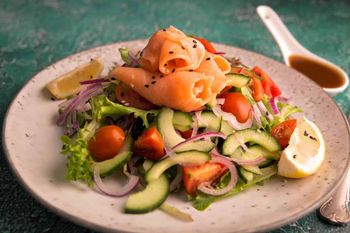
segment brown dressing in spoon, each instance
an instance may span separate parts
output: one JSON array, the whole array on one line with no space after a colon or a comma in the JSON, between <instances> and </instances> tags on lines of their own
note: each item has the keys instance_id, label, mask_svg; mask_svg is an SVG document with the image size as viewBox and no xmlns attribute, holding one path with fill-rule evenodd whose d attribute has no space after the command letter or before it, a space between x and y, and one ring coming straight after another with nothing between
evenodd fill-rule
<instances>
[{"instance_id":1,"label":"brown dressing in spoon","mask_svg":"<svg viewBox=\"0 0 350 233\"><path fill-rule=\"evenodd\" d=\"M295 69L302 73L314 81L320 86L324 88L336 88L344 85L345 80L344 79L343 74L333 67L325 63L323 63L315 59L310 58L300 55L293 54L288 57L289 65Z\"/></svg>"}]
</instances>

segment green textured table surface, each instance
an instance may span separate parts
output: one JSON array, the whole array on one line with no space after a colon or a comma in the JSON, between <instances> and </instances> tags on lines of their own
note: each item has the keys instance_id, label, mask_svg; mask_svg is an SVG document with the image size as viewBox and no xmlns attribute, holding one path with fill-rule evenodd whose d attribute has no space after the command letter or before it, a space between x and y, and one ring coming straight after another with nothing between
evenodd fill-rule
<instances>
[{"instance_id":1,"label":"green textured table surface","mask_svg":"<svg viewBox=\"0 0 350 233\"><path fill-rule=\"evenodd\" d=\"M350 1L326 1L322 0L304 1L194 1L176 0L168 1L99 1L87 0L65 1L51 0L39 1L1 0L0 5L0 120L2 124L5 112L11 100L24 84L28 80L36 73L50 64L76 52L104 44L147 37L157 28L173 25L187 32L202 36L212 41L225 43L260 53L282 62L281 53L267 30L257 16L255 10L256 6L260 4L270 5L278 12L291 31L304 46L319 55L339 65L350 74ZM0 163L0 232L90 232L87 230L51 213L24 191L11 172L1 148ZM350 225L343 227L330 226L319 221L314 211L307 216L273 232L350 232ZM333 98L341 107L347 116L350 111L350 88Z\"/></svg>"}]
</instances>

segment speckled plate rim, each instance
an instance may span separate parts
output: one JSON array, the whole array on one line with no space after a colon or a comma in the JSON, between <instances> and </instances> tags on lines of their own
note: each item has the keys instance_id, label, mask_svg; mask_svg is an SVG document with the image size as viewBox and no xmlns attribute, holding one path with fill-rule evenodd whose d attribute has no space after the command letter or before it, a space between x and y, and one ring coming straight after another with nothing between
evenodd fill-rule
<instances>
[{"instance_id":1,"label":"speckled plate rim","mask_svg":"<svg viewBox=\"0 0 350 233\"><path fill-rule=\"evenodd\" d=\"M72 57L82 55L93 52L94 50L103 49L107 47L124 43L132 43L145 42L146 40L142 40L123 41L99 46L82 51L65 57L56 62L55 62L38 72L22 86L11 102L6 112L2 127L2 146L6 156L5 156L13 172L24 189L40 203L46 207L52 212L68 220L85 227L99 231L107 232L111 232L116 230L93 223L85 219L75 215L73 215L61 208L61 209L54 206L49 202L40 197L30 186L25 183L20 173L14 164L11 158L6 137L5 136L5 130L8 119L10 118L9 113L11 108L13 108L23 89L33 80L42 72L48 68L57 64L64 60L68 59ZM271 222L259 228L251 228L249 232L264 232L275 229L297 220L303 217L318 208L323 203L330 198L334 191L338 188L345 178L347 169L350 167L350 150L346 162L347 165L342 173L341 178L337 180L326 195L314 202L306 208L299 212L289 217L279 221ZM214 44L233 48L244 53L250 53L262 58L263 59L274 63L278 63L283 66L287 67L286 65L263 55L255 52L220 43L214 43ZM326 93L331 102L341 114L346 126L347 133L350 135L350 127L346 117L338 105L334 101L330 95ZM325 91L313 81L298 72L306 82L312 82L321 92ZM125 232L134 232L132 231L122 231Z\"/></svg>"}]
</instances>

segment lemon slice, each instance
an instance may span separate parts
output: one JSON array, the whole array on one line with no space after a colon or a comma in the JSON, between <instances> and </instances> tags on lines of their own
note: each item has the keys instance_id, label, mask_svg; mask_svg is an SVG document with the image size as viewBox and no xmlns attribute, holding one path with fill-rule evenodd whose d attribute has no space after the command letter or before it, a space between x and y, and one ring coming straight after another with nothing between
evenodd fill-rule
<instances>
[{"instance_id":1,"label":"lemon slice","mask_svg":"<svg viewBox=\"0 0 350 233\"><path fill-rule=\"evenodd\" d=\"M292 134L290 139L289 144L282 153L280 160L278 164L278 174L285 177L290 178L300 178L308 176L314 173L318 170L322 163L324 159L325 155L325 143L322 134L319 129L315 124L304 117L305 118L298 119L296 127Z\"/></svg>"},{"instance_id":2,"label":"lemon slice","mask_svg":"<svg viewBox=\"0 0 350 233\"><path fill-rule=\"evenodd\" d=\"M104 67L104 66L99 59L93 59L88 63L80 66L71 71L60 76L54 80L48 83L46 87L52 95L54 97L57 99L63 99L67 97L77 93L81 90L81 86L80 82L88 80L97 78L101 73Z\"/></svg>"}]
</instances>

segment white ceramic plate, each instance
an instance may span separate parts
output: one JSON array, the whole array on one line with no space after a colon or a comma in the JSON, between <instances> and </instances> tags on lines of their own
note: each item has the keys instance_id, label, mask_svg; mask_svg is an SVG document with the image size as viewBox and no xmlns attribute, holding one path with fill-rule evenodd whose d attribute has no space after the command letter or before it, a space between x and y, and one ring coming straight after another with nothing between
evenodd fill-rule
<instances>
[{"instance_id":1,"label":"white ceramic plate","mask_svg":"<svg viewBox=\"0 0 350 233\"><path fill-rule=\"evenodd\" d=\"M303 216L316 208L329 197L344 177L345 171L349 163L349 132L347 123L341 112L332 99L315 84L297 72L276 61L254 53L228 46L217 44L217 50L226 52L228 56L235 56L241 58L242 62L250 66L258 65L272 77L286 94L292 96L294 103L304 109L307 117L314 121L321 129L325 139L327 149L326 158L320 170L314 175L307 178L295 180L288 180L277 177L270 180L263 186L256 186L233 197L213 204L210 208L203 212L196 211L183 197L175 196L170 197L169 202L192 215L194 220L192 223L186 223L170 217L159 210L143 215L129 215L122 212L126 198L112 198L101 195L79 183L66 182L65 177L65 157L59 153L61 146L59 138L62 132L54 123L57 116L57 108L58 102L52 101L44 90L45 85L56 77L96 57L101 57L109 67L116 61L121 63L117 49L124 46L135 49L140 49L145 45L145 41L132 41L103 46L79 53L68 57L48 67L33 77L24 87L14 99L7 113L3 128L3 144L9 163L17 176L29 193L55 213L59 214L76 223L101 231L146 232L241 232L264 231L282 226Z\"/></svg>"}]
</instances>

